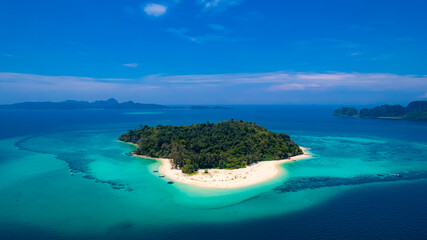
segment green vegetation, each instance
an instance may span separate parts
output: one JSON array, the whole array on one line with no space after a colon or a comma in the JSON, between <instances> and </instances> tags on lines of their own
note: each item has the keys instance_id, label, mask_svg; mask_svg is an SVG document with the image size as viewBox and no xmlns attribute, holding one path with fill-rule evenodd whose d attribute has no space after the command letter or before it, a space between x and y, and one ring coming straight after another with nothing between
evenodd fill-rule
<instances>
[{"instance_id":1,"label":"green vegetation","mask_svg":"<svg viewBox=\"0 0 427 240\"><path fill-rule=\"evenodd\" d=\"M383 106L378 106L371 109L369 109L365 108L360 111L360 116L364 118L396 118L401 117L406 114L406 108L400 105L381 105Z\"/></svg>"},{"instance_id":2,"label":"green vegetation","mask_svg":"<svg viewBox=\"0 0 427 240\"><path fill-rule=\"evenodd\" d=\"M279 134L269 131L265 128L253 123L241 121L231 120L214 124L207 122L207 123L184 126L163 126L161 125L154 127L145 126L136 130L132 130L127 133L120 136L118 140L134 143L139 146L134 153L152 157L171 158L173 166L180 169L185 173L190 174L199 169L216 168L222 168L230 169L241 168L259 161L264 161L282 159L297 155L302 154L302 150L290 138L287 134L281 133Z\"/></svg>"},{"instance_id":3,"label":"green vegetation","mask_svg":"<svg viewBox=\"0 0 427 240\"><path fill-rule=\"evenodd\" d=\"M409 103L407 107L404 107L400 105L383 105L375 107L370 109L366 108L362 109L358 115L357 110L353 108L349 108L343 107L342 109L338 109L334 111L334 115L341 116L359 116L362 118L390 118L397 119L420 120L427 120L427 101L416 101Z\"/></svg>"},{"instance_id":4,"label":"green vegetation","mask_svg":"<svg viewBox=\"0 0 427 240\"><path fill-rule=\"evenodd\" d=\"M403 117L404 119L417 120L427 120L427 111L423 112L410 112L404 115Z\"/></svg>"},{"instance_id":5,"label":"green vegetation","mask_svg":"<svg viewBox=\"0 0 427 240\"><path fill-rule=\"evenodd\" d=\"M351 117L355 117L359 116L358 113L358 112L355 108L349 107L342 107L341 109L337 109L334 111L334 115L339 116Z\"/></svg>"}]
</instances>

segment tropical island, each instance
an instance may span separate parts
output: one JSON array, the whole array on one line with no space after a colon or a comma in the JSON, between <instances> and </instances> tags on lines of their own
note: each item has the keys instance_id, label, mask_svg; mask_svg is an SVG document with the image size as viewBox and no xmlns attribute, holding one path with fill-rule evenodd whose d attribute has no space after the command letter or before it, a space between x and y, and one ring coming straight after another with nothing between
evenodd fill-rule
<instances>
[{"instance_id":1,"label":"tropical island","mask_svg":"<svg viewBox=\"0 0 427 240\"><path fill-rule=\"evenodd\" d=\"M265 181L274 177L279 173L278 166L279 164L309 157L310 155L292 141L288 135L283 133L278 134L270 131L263 127L250 122L232 120L216 123L205 123L186 126L157 126L153 127L145 126L136 130L132 130L120 136L118 140L136 145L138 147L132 152L136 156L155 159L163 161L160 172L170 179L181 182L206 187L228 188L245 186Z\"/></svg>"},{"instance_id":2,"label":"tropical island","mask_svg":"<svg viewBox=\"0 0 427 240\"><path fill-rule=\"evenodd\" d=\"M373 118L392 119L422 120L427 120L427 101L413 101L405 107L400 105L383 105L368 109L369 108L362 108L359 113L355 108L345 107L338 109L334 111L334 115L338 116L349 117Z\"/></svg>"}]
</instances>

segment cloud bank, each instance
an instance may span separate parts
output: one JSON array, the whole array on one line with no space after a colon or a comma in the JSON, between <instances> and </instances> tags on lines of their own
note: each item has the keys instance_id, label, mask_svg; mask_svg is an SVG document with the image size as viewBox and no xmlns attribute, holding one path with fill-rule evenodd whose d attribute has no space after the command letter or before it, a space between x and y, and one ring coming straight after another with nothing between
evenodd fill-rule
<instances>
[{"instance_id":1,"label":"cloud bank","mask_svg":"<svg viewBox=\"0 0 427 240\"><path fill-rule=\"evenodd\" d=\"M129 63L127 64L122 64L122 66L133 68L136 68L140 65L137 63Z\"/></svg>"},{"instance_id":2,"label":"cloud bank","mask_svg":"<svg viewBox=\"0 0 427 240\"><path fill-rule=\"evenodd\" d=\"M219 10L223 10L229 7L237 5L241 3L241 0L198 0L201 5L206 9L213 10L211 9Z\"/></svg>"},{"instance_id":3,"label":"cloud bank","mask_svg":"<svg viewBox=\"0 0 427 240\"><path fill-rule=\"evenodd\" d=\"M267 85L267 90L274 91L281 91L302 90L310 88L314 90L341 89L375 91L402 90L414 90L427 89L427 75L400 75L385 73L343 73L339 72L319 73L298 73L272 72L270 73L246 73L226 74L204 75L187 75L165 76L159 75L147 76L146 79L155 78L159 81L175 84L197 84L206 83L224 85L245 85L250 84Z\"/></svg>"},{"instance_id":4,"label":"cloud bank","mask_svg":"<svg viewBox=\"0 0 427 240\"><path fill-rule=\"evenodd\" d=\"M427 75L400 75L385 73L344 73L340 72L312 73L296 72L244 73L201 75L150 75L135 79L105 78L99 78L68 76L51 76L17 73L1 72L0 77L0 102L7 103L21 101L79 99L93 100L101 98L116 97L120 99L169 104L265 104L283 104L290 103L313 104L338 104L345 103L364 104L382 102L395 103L400 101L405 102L424 98L427 90Z\"/></svg>"},{"instance_id":5,"label":"cloud bank","mask_svg":"<svg viewBox=\"0 0 427 240\"><path fill-rule=\"evenodd\" d=\"M157 17L165 14L167 10L167 7L163 5L153 3L150 3L146 4L144 8L143 7L144 12L148 15Z\"/></svg>"}]
</instances>

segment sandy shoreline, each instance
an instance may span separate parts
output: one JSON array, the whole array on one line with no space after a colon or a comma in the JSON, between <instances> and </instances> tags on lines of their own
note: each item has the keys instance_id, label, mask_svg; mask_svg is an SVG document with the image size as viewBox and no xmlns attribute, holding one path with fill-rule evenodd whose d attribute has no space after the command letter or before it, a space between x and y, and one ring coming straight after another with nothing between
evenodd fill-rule
<instances>
[{"instance_id":1,"label":"sandy shoreline","mask_svg":"<svg viewBox=\"0 0 427 240\"><path fill-rule=\"evenodd\" d=\"M249 186L267 181L277 176L280 172L279 165L290 162L305 159L312 157L307 148L301 147L304 153L303 154L286 159L270 161L264 161L248 166L245 168L231 170L221 169L208 169L208 173L204 173L205 170L200 169L197 174L189 175L182 173L181 170L172 168L171 160L164 158L153 158L151 157L133 154L131 155L138 157L158 160L162 162L159 172L167 178L173 181L206 188L221 188L225 189L230 188L237 188Z\"/></svg>"}]
</instances>

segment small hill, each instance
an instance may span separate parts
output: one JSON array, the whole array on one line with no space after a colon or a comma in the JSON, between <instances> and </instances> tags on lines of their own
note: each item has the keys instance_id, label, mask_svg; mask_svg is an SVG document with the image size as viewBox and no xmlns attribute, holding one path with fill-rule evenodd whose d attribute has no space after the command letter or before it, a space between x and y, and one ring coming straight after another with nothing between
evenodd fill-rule
<instances>
[{"instance_id":1,"label":"small hill","mask_svg":"<svg viewBox=\"0 0 427 240\"><path fill-rule=\"evenodd\" d=\"M337 109L334 111L334 115L337 116L351 117L355 117L359 116L357 109L350 107L342 107L341 109Z\"/></svg>"}]
</instances>

